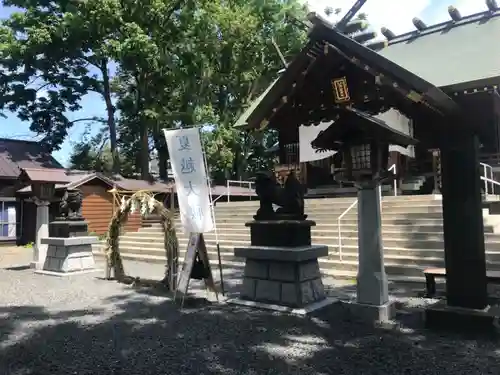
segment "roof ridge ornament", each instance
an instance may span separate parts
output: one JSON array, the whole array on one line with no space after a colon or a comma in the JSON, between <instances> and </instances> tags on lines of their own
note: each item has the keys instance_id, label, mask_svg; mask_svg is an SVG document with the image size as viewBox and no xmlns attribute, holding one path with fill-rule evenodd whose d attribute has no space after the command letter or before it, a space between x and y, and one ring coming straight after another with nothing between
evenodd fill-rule
<instances>
[{"instance_id":1,"label":"roof ridge ornament","mask_svg":"<svg viewBox=\"0 0 500 375\"><path fill-rule=\"evenodd\" d=\"M451 5L448 8L448 12L453 21L456 22L460 21L462 18L462 17L458 9L455 7Z\"/></svg>"},{"instance_id":2,"label":"roof ridge ornament","mask_svg":"<svg viewBox=\"0 0 500 375\"><path fill-rule=\"evenodd\" d=\"M396 34L392 31L386 27L382 27L381 29L381 33L388 39L386 40L391 40L395 38L396 38Z\"/></svg>"},{"instance_id":3,"label":"roof ridge ornament","mask_svg":"<svg viewBox=\"0 0 500 375\"><path fill-rule=\"evenodd\" d=\"M494 12L500 9L496 0L486 0L486 4L490 12Z\"/></svg>"},{"instance_id":4,"label":"roof ridge ornament","mask_svg":"<svg viewBox=\"0 0 500 375\"><path fill-rule=\"evenodd\" d=\"M422 31L426 29L427 27L427 25L419 18L418 17L414 17L412 20L413 25L415 26L418 31Z\"/></svg>"}]
</instances>

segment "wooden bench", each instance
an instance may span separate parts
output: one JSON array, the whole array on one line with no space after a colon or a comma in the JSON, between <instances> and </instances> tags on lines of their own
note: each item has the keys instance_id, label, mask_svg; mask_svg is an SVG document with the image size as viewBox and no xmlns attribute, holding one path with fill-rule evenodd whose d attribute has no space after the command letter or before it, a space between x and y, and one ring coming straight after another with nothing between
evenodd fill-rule
<instances>
[{"instance_id":1,"label":"wooden bench","mask_svg":"<svg viewBox=\"0 0 500 375\"><path fill-rule=\"evenodd\" d=\"M445 268L429 268L424 270L424 273L426 281L426 297L430 298L436 295L436 278L446 278L446 272ZM500 271L487 271L487 275L486 275L488 283L496 283L500 284ZM466 275L463 276L466 277Z\"/></svg>"}]
</instances>

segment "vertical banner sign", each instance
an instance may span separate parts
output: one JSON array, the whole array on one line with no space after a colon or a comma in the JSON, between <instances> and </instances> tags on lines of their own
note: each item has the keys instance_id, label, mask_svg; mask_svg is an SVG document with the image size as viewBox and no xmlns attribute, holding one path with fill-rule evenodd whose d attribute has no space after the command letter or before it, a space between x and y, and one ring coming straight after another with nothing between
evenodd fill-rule
<instances>
[{"instance_id":1,"label":"vertical banner sign","mask_svg":"<svg viewBox=\"0 0 500 375\"><path fill-rule=\"evenodd\" d=\"M205 169L203 150L201 144L199 131L196 127L187 129L164 130L167 145L169 152L173 174L175 179L176 189L183 228L186 233L203 233L212 231L214 227L212 216L209 189L207 181L207 173Z\"/></svg>"}]
</instances>

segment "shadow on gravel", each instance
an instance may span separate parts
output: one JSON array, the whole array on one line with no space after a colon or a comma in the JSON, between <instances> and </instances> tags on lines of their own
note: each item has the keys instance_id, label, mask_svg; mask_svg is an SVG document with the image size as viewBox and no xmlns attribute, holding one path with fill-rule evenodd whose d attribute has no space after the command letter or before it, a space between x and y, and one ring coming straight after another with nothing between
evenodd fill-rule
<instances>
[{"instance_id":1,"label":"shadow on gravel","mask_svg":"<svg viewBox=\"0 0 500 375\"><path fill-rule=\"evenodd\" d=\"M411 313L397 316L401 326L390 329L378 329L353 322L341 303L334 304L308 318L304 318L208 302L199 298L187 300L183 311L168 296L151 298L142 287L137 293L103 300L103 304L114 303L114 311L91 310L87 311L46 311L43 306L1 307L0 373L4 375L57 375L168 374L191 375L222 374L237 375L298 374L302 375L345 374L395 375L406 374L462 374L467 375L500 373L499 347L495 342L479 339L467 339L452 335L443 336L410 327L404 321ZM111 282L95 280L94 287ZM341 289L329 293L342 293Z\"/></svg>"}]
</instances>

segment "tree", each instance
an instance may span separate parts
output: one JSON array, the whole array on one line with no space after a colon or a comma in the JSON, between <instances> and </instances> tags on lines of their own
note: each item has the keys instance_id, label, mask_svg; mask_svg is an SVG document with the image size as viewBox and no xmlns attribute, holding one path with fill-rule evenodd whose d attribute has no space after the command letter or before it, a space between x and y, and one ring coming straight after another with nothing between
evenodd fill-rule
<instances>
[{"instance_id":1,"label":"tree","mask_svg":"<svg viewBox=\"0 0 500 375\"><path fill-rule=\"evenodd\" d=\"M210 124L213 130L204 132L203 136L214 175L219 179L230 176L241 175L248 155L252 153L251 143L244 143L248 139L232 128L232 124L248 105L275 77L282 65L277 52L271 42L272 37L289 58L300 49L305 38L305 32L299 29L288 20L289 14L306 18L306 11L294 1L273 1L264 3L255 0L227 2L217 1L198 2L196 9L187 3L177 11L170 22L163 20L162 27L151 23L152 16L144 16L144 26L149 32L149 41L156 45L157 53L142 64L123 64L120 68L116 86L118 99L117 105L120 111L119 132L124 141L121 146L131 154L142 152L139 162L141 172L146 168L150 149L154 146L159 152L160 164L166 163L167 154L163 135L158 129L199 124ZM165 28L173 22L176 28L166 33Z\"/></svg>"},{"instance_id":2,"label":"tree","mask_svg":"<svg viewBox=\"0 0 500 375\"><path fill-rule=\"evenodd\" d=\"M75 142L73 145L73 149L69 159L70 168L73 169L84 170L109 173L112 172L112 156L109 143L109 138L107 128L102 128L96 135L92 136L90 134L91 128L87 127L79 142Z\"/></svg>"},{"instance_id":3,"label":"tree","mask_svg":"<svg viewBox=\"0 0 500 375\"><path fill-rule=\"evenodd\" d=\"M21 8L23 12L14 13L10 18L3 22L4 41L1 45L0 56L0 63L6 73L1 76L0 84L5 94L0 101L0 109L16 112L20 119L31 122L30 130L44 135L43 141L53 150L59 149L70 127L77 121L89 121L95 123L106 123L110 132L111 147L114 157L114 169L118 168L116 145L114 110L111 98L109 70L109 64L112 58L108 47L114 23L114 6L113 1L86 0L86 2L11 0L4 1L4 5ZM67 113L79 110L82 97L91 91L99 93L106 104L107 118L83 118L72 121L68 119ZM40 95L43 90L47 95Z\"/></svg>"}]
</instances>

